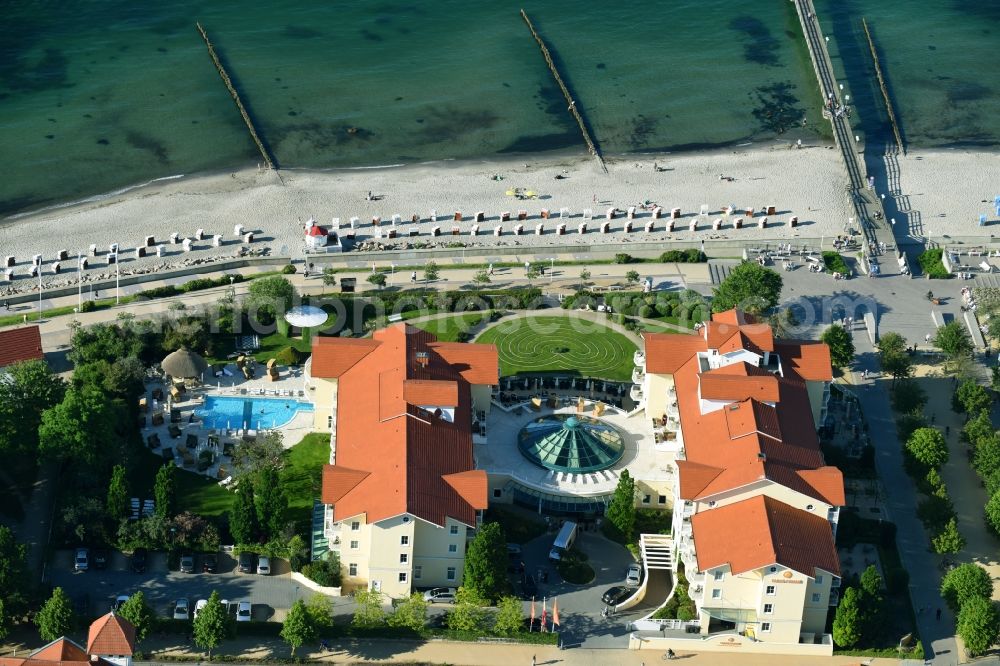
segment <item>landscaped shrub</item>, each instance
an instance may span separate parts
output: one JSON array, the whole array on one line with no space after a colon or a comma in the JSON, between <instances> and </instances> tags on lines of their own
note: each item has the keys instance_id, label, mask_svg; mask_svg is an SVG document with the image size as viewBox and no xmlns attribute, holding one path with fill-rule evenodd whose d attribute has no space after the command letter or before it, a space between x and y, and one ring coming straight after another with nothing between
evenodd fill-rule
<instances>
[{"instance_id":1,"label":"landscaped shrub","mask_svg":"<svg viewBox=\"0 0 1000 666\"><path fill-rule=\"evenodd\" d=\"M626 253L616 253L614 259L614 264L628 264L633 262L634 258L630 255Z\"/></svg>"},{"instance_id":2,"label":"landscaped shrub","mask_svg":"<svg viewBox=\"0 0 1000 666\"><path fill-rule=\"evenodd\" d=\"M91 301L83 301L80 306L80 312L84 313L93 311L96 307L95 301Z\"/></svg>"},{"instance_id":3,"label":"landscaped shrub","mask_svg":"<svg viewBox=\"0 0 1000 666\"><path fill-rule=\"evenodd\" d=\"M850 270L843 258L838 252L832 251L822 251L822 260L827 270L834 273L848 274Z\"/></svg>"},{"instance_id":4,"label":"landscaped shrub","mask_svg":"<svg viewBox=\"0 0 1000 666\"><path fill-rule=\"evenodd\" d=\"M923 272L932 279L945 279L953 277L944 266L942 260L943 250L940 248L926 250L918 256L918 262Z\"/></svg>"},{"instance_id":5,"label":"landscaped shrub","mask_svg":"<svg viewBox=\"0 0 1000 666\"><path fill-rule=\"evenodd\" d=\"M662 263L701 263L707 261L707 256L698 249L692 248L687 250L670 250L661 254L659 261Z\"/></svg>"},{"instance_id":6,"label":"landscaped shrub","mask_svg":"<svg viewBox=\"0 0 1000 666\"><path fill-rule=\"evenodd\" d=\"M340 560L336 553L330 551L325 558L302 566L301 573L311 580L324 587L339 587L341 584L341 571Z\"/></svg>"},{"instance_id":7,"label":"landscaped shrub","mask_svg":"<svg viewBox=\"0 0 1000 666\"><path fill-rule=\"evenodd\" d=\"M295 274L297 269L293 264L288 264L282 268L282 274Z\"/></svg>"},{"instance_id":8,"label":"landscaped shrub","mask_svg":"<svg viewBox=\"0 0 1000 666\"><path fill-rule=\"evenodd\" d=\"M296 366L302 363L310 355L306 353L301 352L292 346L288 346L279 351L274 357L279 365L292 366Z\"/></svg>"}]
</instances>

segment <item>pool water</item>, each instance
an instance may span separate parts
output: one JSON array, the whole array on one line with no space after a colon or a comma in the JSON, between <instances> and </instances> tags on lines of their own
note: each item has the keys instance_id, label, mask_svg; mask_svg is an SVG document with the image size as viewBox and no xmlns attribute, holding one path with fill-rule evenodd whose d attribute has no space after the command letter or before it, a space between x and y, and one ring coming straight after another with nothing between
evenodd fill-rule
<instances>
[{"instance_id":1,"label":"pool water","mask_svg":"<svg viewBox=\"0 0 1000 666\"><path fill-rule=\"evenodd\" d=\"M208 396L203 407L194 411L207 427L219 429L228 428L240 428L256 430L280 427L290 422L297 413L302 411L313 412L312 404L291 399Z\"/></svg>"}]
</instances>

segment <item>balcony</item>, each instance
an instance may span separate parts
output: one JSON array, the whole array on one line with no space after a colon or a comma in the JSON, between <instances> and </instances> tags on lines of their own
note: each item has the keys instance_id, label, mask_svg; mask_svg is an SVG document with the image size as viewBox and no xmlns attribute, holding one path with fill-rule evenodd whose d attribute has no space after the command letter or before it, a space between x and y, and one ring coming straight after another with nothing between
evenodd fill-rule
<instances>
[{"instance_id":1,"label":"balcony","mask_svg":"<svg viewBox=\"0 0 1000 666\"><path fill-rule=\"evenodd\" d=\"M643 401L643 390L641 385L634 384L631 388L629 393L630 397L634 402L639 403Z\"/></svg>"},{"instance_id":2,"label":"balcony","mask_svg":"<svg viewBox=\"0 0 1000 666\"><path fill-rule=\"evenodd\" d=\"M632 380L634 384L641 385L644 383L645 378L645 374L642 368L635 367L632 372Z\"/></svg>"},{"instance_id":3,"label":"balcony","mask_svg":"<svg viewBox=\"0 0 1000 666\"><path fill-rule=\"evenodd\" d=\"M678 405L676 399L668 401L666 412L669 417L676 419L679 417L679 412Z\"/></svg>"},{"instance_id":4,"label":"balcony","mask_svg":"<svg viewBox=\"0 0 1000 666\"><path fill-rule=\"evenodd\" d=\"M682 517L686 519L690 518L695 512L695 507L693 502L685 502L682 511Z\"/></svg>"},{"instance_id":5,"label":"balcony","mask_svg":"<svg viewBox=\"0 0 1000 666\"><path fill-rule=\"evenodd\" d=\"M633 361L634 365L640 368L645 369L645 357L644 352L640 351L635 351L633 357Z\"/></svg>"}]
</instances>

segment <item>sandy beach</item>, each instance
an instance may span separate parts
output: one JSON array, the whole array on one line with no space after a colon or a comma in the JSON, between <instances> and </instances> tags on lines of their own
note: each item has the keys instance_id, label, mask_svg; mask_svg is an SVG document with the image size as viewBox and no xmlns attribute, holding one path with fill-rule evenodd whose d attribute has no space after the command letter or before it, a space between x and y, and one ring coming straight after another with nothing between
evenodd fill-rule
<instances>
[{"instance_id":1,"label":"sandy beach","mask_svg":"<svg viewBox=\"0 0 1000 666\"><path fill-rule=\"evenodd\" d=\"M99 256L91 259L84 281L113 277L104 257L111 242L121 244L121 274L161 270L233 257L248 250L278 256L302 257L304 222L312 217L325 226L338 216L344 233L352 216L359 218L356 244L376 241L389 249L405 249L419 243L426 248L459 242L470 248L512 245L541 247L585 243L704 240L710 255L712 241L791 242L840 235L851 212L845 189L847 179L837 151L828 147L775 145L710 153L609 158L607 175L589 158L571 157L499 162L441 162L419 165L320 172L294 171L270 172L245 171L164 181L104 198L0 222L0 256L16 256L15 282L0 285L8 293L34 289L38 281L28 278L32 254L43 253L43 281L50 287L75 282L75 253L97 243ZM980 212L988 212L986 186L997 181L993 155L950 151L901 157L901 184L913 207L922 210L923 233L985 235L976 221ZM643 226L653 219L652 206L638 210L631 233L624 233L624 214L611 222L610 234L599 233L607 208L627 209L647 202L663 206L666 217L675 206L683 213L670 234L665 219L655 220L655 230L647 233ZM206 236L185 253L180 245L166 245L163 257L135 258L134 248L152 234L157 245L167 243L171 232L190 237L201 228ZM776 206L777 212L762 230L755 223L734 229L737 213L726 218L720 211L731 204L738 210ZM513 236L515 221L504 223L502 236L493 235L502 210L516 218L518 210L525 210L524 235ZM61 276L50 273L56 251L64 249L71 253ZM247 247L233 233L237 223L256 233L255 242ZM557 213L562 207L571 210L564 237L556 234ZM375 237L386 232L395 213L403 217L395 240ZM521 201L505 193L518 187L536 192L539 197ZM585 208L594 211L586 234L577 233ZM420 215L419 237L406 237L413 214ZM450 235L455 211L463 213L460 237ZM470 235L477 210L486 213L476 237ZM212 247L211 236L223 234L223 247ZM707 218L697 215L703 203L711 210ZM725 218L721 230L711 229L716 218ZM431 228L440 225L442 237L432 238ZM551 210L553 219L541 220L542 209ZM384 220L378 229L371 224L376 214ZM540 222L545 224L544 235L533 233ZM790 228L790 217L798 216L798 227ZM435 209L439 217L435 224L428 219ZM370 190L376 200L365 200Z\"/></svg>"}]
</instances>

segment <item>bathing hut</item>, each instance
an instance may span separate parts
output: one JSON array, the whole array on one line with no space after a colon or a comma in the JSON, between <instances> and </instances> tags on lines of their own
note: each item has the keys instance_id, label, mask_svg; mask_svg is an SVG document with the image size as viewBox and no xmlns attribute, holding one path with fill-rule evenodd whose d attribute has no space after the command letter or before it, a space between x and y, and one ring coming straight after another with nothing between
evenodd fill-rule
<instances>
[{"instance_id":1,"label":"bathing hut","mask_svg":"<svg viewBox=\"0 0 1000 666\"><path fill-rule=\"evenodd\" d=\"M160 364L165 375L169 376L174 384L182 384L187 380L196 380L200 381L208 366L205 360L199 355L186 349L182 348L167 355Z\"/></svg>"},{"instance_id":2,"label":"bathing hut","mask_svg":"<svg viewBox=\"0 0 1000 666\"><path fill-rule=\"evenodd\" d=\"M307 228L306 232L305 241L306 246L313 249L322 248L326 246L328 242L328 233L326 229L318 225L314 224Z\"/></svg>"}]
</instances>

